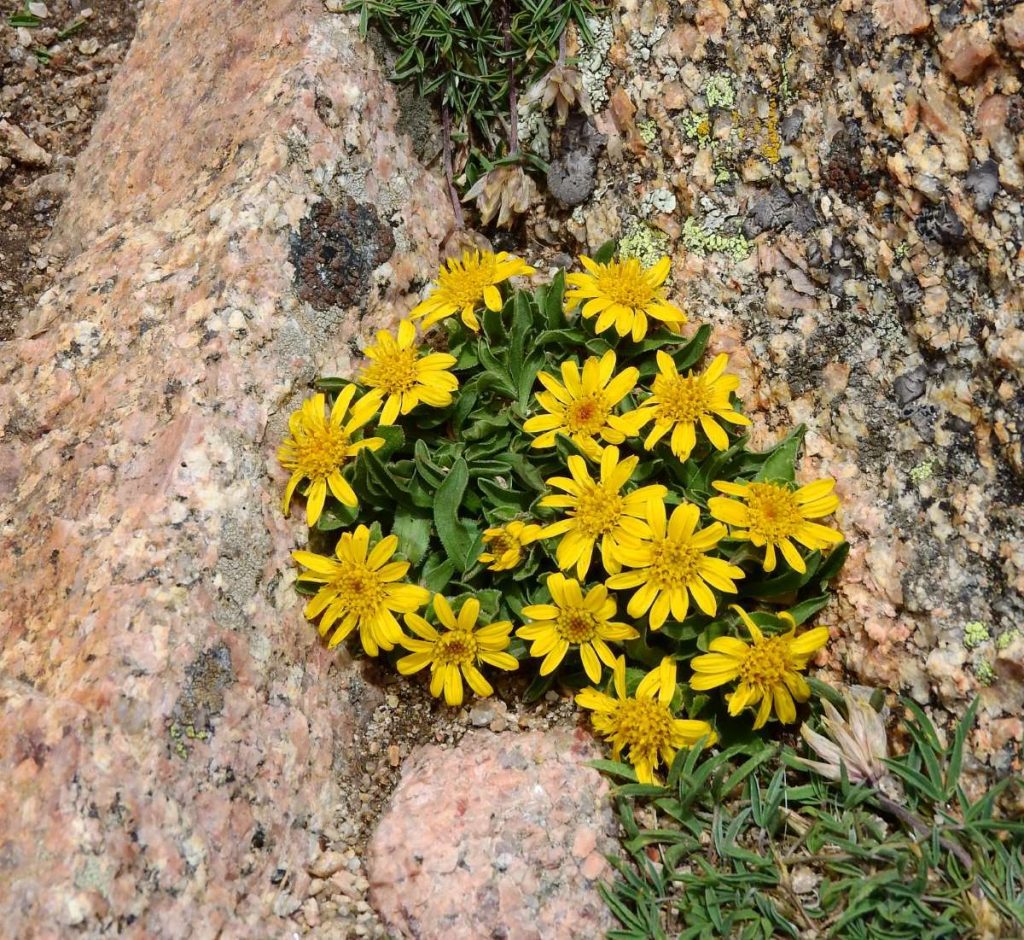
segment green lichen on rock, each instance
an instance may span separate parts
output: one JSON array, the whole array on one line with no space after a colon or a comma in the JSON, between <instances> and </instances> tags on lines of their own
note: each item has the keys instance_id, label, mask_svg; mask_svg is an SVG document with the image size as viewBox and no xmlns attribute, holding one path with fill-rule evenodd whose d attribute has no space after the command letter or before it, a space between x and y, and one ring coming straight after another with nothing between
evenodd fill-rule
<instances>
[{"instance_id":1,"label":"green lichen on rock","mask_svg":"<svg viewBox=\"0 0 1024 940\"><path fill-rule=\"evenodd\" d=\"M619 253L621 257L632 257L640 261L643 266L648 267L652 266L663 256L668 253L670 242L668 235L643 223L637 223L629 227L619 243Z\"/></svg>"},{"instance_id":2,"label":"green lichen on rock","mask_svg":"<svg viewBox=\"0 0 1024 940\"><path fill-rule=\"evenodd\" d=\"M695 141L701 146L707 145L710 141L711 125L707 115L688 111L681 119L680 123L684 134L689 139Z\"/></svg>"},{"instance_id":3,"label":"green lichen on rock","mask_svg":"<svg viewBox=\"0 0 1024 940\"><path fill-rule=\"evenodd\" d=\"M974 649L991 639L989 628L982 621L971 621L965 625L963 643L966 649Z\"/></svg>"},{"instance_id":4,"label":"green lichen on rock","mask_svg":"<svg viewBox=\"0 0 1024 940\"><path fill-rule=\"evenodd\" d=\"M657 122L653 120L645 120L637 123L637 128L641 139L645 144L649 145L654 142L658 135L658 129Z\"/></svg>"},{"instance_id":5,"label":"green lichen on rock","mask_svg":"<svg viewBox=\"0 0 1024 940\"><path fill-rule=\"evenodd\" d=\"M720 252L728 255L735 261L741 261L750 254L752 247L747 238L741 233L733 235L724 235L717 232L709 232L692 217L685 219L682 235L683 245L690 251L704 256L712 252Z\"/></svg>"},{"instance_id":6,"label":"green lichen on rock","mask_svg":"<svg viewBox=\"0 0 1024 940\"><path fill-rule=\"evenodd\" d=\"M1015 641L1021 637L1021 631L1015 628L1001 634L996 640L996 646L999 651L1003 651L1009 648Z\"/></svg>"},{"instance_id":7,"label":"green lichen on rock","mask_svg":"<svg viewBox=\"0 0 1024 940\"><path fill-rule=\"evenodd\" d=\"M980 660L974 667L974 673L979 683L984 686L989 686L995 681L995 672L991 663L986 660Z\"/></svg>"},{"instance_id":8,"label":"green lichen on rock","mask_svg":"<svg viewBox=\"0 0 1024 940\"><path fill-rule=\"evenodd\" d=\"M912 481L917 485L928 480L933 476L934 466L936 462L935 458L929 458L922 461L912 468L909 474Z\"/></svg>"},{"instance_id":9,"label":"green lichen on rock","mask_svg":"<svg viewBox=\"0 0 1024 940\"><path fill-rule=\"evenodd\" d=\"M723 72L709 77L705 83L703 93L709 107L715 107L727 109L731 109L736 101L736 92L733 82L733 75Z\"/></svg>"}]
</instances>

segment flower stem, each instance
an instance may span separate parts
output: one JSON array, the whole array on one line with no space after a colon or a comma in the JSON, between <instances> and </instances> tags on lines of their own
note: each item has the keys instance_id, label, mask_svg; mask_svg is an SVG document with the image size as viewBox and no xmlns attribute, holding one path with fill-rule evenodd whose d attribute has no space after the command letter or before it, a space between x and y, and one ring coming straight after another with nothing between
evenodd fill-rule
<instances>
[{"instance_id":1,"label":"flower stem","mask_svg":"<svg viewBox=\"0 0 1024 940\"><path fill-rule=\"evenodd\" d=\"M890 799L875 789L874 794L880 808L890 815L898 819L920 835L929 838L933 836L933 828L900 804ZM967 872L973 873L973 860L969 853L961 846L940 836L938 841L943 848L956 857ZM980 888L976 882L973 890L975 894L980 894Z\"/></svg>"},{"instance_id":2,"label":"flower stem","mask_svg":"<svg viewBox=\"0 0 1024 940\"><path fill-rule=\"evenodd\" d=\"M449 195L454 211L456 228L460 230L464 228L464 217L457 191L454 185L451 140L451 115L447 104L442 104L443 148L444 169Z\"/></svg>"},{"instance_id":3,"label":"flower stem","mask_svg":"<svg viewBox=\"0 0 1024 940\"><path fill-rule=\"evenodd\" d=\"M507 59L508 91L510 116L509 131L510 156L515 156L519 151L517 93L515 77L515 65L512 57L508 54ZM504 40L504 51L510 54L512 46L508 0L503 0L502 9L502 28Z\"/></svg>"}]
</instances>

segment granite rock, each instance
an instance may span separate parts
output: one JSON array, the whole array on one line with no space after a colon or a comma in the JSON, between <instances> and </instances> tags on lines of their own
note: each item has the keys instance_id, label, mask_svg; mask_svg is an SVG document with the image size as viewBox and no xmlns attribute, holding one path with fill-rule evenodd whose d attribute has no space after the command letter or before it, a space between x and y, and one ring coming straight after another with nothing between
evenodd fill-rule
<instances>
[{"instance_id":1,"label":"granite rock","mask_svg":"<svg viewBox=\"0 0 1024 940\"><path fill-rule=\"evenodd\" d=\"M395 97L350 19L326 15L319 0L213 5L197 0L153 1L142 11L136 39L78 168L54 236L68 264L0 357L0 772L0 902L7 936L148 936L289 935L302 911L322 830L338 812L353 734L380 698L345 655L321 649L295 598L289 552L305 535L301 518L283 519L279 503L284 476L274 457L287 418L317 373L347 370L351 341L411 306L410 284L428 281L451 221L443 188L417 164L408 139L397 134ZM300 299L289 259L303 222L323 202L354 209L380 237L363 254L357 289L318 309ZM317 116L322 99L333 101L336 127Z\"/></svg>"},{"instance_id":2,"label":"granite rock","mask_svg":"<svg viewBox=\"0 0 1024 940\"><path fill-rule=\"evenodd\" d=\"M502 937L508 940L581 940L603 935L614 923L597 890L597 883L611 874L604 855L613 849L614 826L605 778L584 764L601 753L586 732L560 729L546 733L505 734L471 731L450 751L429 744L414 751L403 767L401 781L368 847L367 866L372 901L390 928L405 937L471 940L481 937Z\"/></svg>"}]
</instances>

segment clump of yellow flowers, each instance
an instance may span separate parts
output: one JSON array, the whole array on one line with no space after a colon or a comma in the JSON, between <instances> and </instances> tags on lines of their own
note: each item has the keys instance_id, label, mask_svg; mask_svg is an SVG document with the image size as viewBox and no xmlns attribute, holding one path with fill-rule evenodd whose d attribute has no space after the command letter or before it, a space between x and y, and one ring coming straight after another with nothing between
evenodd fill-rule
<instances>
[{"instance_id":1,"label":"clump of yellow flowers","mask_svg":"<svg viewBox=\"0 0 1024 940\"><path fill-rule=\"evenodd\" d=\"M728 722L746 713L756 729L774 718L792 724L812 692L802 673L828 640L826 628L803 626L822 606L847 553L842 534L826 522L840 507L833 478L795 482L802 428L763 453L746 447L749 422L736 396L740 383L723 352L701 365L711 330L693 326L670 297L668 257L647 268L604 247L574 272L531 287L518 280L534 276L534 268L509 254L474 251L445 262L429 292L393 330L380 330L365 350L366 362L352 381L326 377L295 412L278 456L286 471L285 512L298 494L304 497L312 541L330 551L296 550L299 592L309 595L304 611L331 648L356 633L366 656L386 657L403 676L429 670L428 691L451 707L462 706L467 693L490 697L500 673L525 673L523 699L535 699L556 683L572 691L618 759L628 759L641 783L655 782L680 749L716 743Z\"/></svg>"}]
</instances>

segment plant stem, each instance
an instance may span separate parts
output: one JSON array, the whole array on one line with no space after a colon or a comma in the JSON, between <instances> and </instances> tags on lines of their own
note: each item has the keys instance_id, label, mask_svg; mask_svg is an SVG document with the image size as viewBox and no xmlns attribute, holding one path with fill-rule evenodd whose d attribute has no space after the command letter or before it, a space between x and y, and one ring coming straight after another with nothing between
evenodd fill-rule
<instances>
[{"instance_id":1,"label":"plant stem","mask_svg":"<svg viewBox=\"0 0 1024 940\"><path fill-rule=\"evenodd\" d=\"M515 156L519 151L517 94L515 78L515 66L512 57L508 54L507 59L508 89L510 118L509 131L510 156ZM502 7L502 27L504 39L504 49L507 54L511 52L512 45L511 38L509 7L509 0L503 0Z\"/></svg>"},{"instance_id":2,"label":"plant stem","mask_svg":"<svg viewBox=\"0 0 1024 940\"><path fill-rule=\"evenodd\" d=\"M874 793L879 806L886 812L900 820L920 835L930 838L933 834L933 829L903 806L883 795L876 789ZM966 871L973 873L973 860L969 853L959 845L940 836L939 844L958 859Z\"/></svg>"},{"instance_id":3,"label":"plant stem","mask_svg":"<svg viewBox=\"0 0 1024 940\"><path fill-rule=\"evenodd\" d=\"M460 230L464 228L464 217L457 190L454 185L451 140L451 120L450 111L447 104L442 104L443 148L444 169L449 195L453 208L455 219L456 228Z\"/></svg>"}]
</instances>

